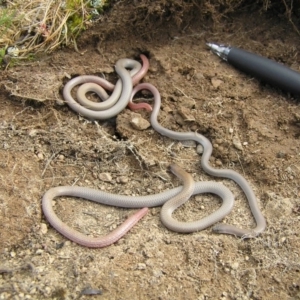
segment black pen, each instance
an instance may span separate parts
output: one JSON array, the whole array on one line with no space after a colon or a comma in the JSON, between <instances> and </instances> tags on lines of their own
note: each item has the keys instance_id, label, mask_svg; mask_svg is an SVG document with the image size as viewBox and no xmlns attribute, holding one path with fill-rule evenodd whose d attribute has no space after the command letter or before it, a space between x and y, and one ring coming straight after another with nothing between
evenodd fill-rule
<instances>
[{"instance_id":1,"label":"black pen","mask_svg":"<svg viewBox=\"0 0 300 300\"><path fill-rule=\"evenodd\" d=\"M210 43L207 43L207 46L211 48L212 51L224 60L238 69L253 76L262 80L262 81L270 84L281 89L294 94L300 94L300 73L293 70L281 64L274 61L238 48L227 46Z\"/></svg>"}]
</instances>

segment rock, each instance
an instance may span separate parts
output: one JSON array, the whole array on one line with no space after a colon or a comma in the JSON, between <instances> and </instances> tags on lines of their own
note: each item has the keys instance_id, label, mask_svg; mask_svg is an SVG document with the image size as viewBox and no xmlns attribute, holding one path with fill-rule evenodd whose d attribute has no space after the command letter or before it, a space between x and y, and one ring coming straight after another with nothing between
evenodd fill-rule
<instances>
[{"instance_id":1,"label":"rock","mask_svg":"<svg viewBox=\"0 0 300 300\"><path fill-rule=\"evenodd\" d=\"M187 108L183 107L181 107L178 111L178 112L184 120L185 121L195 121L195 119L193 115L191 114L191 110Z\"/></svg>"},{"instance_id":2,"label":"rock","mask_svg":"<svg viewBox=\"0 0 300 300\"><path fill-rule=\"evenodd\" d=\"M220 85L224 83L223 81L214 77L214 78L211 79L211 82L214 88L218 88Z\"/></svg>"},{"instance_id":3,"label":"rock","mask_svg":"<svg viewBox=\"0 0 300 300\"><path fill-rule=\"evenodd\" d=\"M44 160L44 157L43 153L39 152L37 155L38 160L40 161Z\"/></svg>"},{"instance_id":4,"label":"rock","mask_svg":"<svg viewBox=\"0 0 300 300\"><path fill-rule=\"evenodd\" d=\"M105 182L110 182L112 181L112 177L110 173L100 173L99 175L99 179Z\"/></svg>"},{"instance_id":5,"label":"rock","mask_svg":"<svg viewBox=\"0 0 300 300\"><path fill-rule=\"evenodd\" d=\"M204 150L202 145L200 144L198 144L196 148L196 152L199 154L202 154Z\"/></svg>"},{"instance_id":6,"label":"rock","mask_svg":"<svg viewBox=\"0 0 300 300\"><path fill-rule=\"evenodd\" d=\"M203 73L197 72L199 73L195 73L194 78L198 80L202 80L206 78L204 77Z\"/></svg>"},{"instance_id":7,"label":"rock","mask_svg":"<svg viewBox=\"0 0 300 300\"><path fill-rule=\"evenodd\" d=\"M134 114L133 118L130 121L131 126L135 129L138 130L144 130L150 127L150 124L146 119L142 118L142 116L138 114Z\"/></svg>"},{"instance_id":8,"label":"rock","mask_svg":"<svg viewBox=\"0 0 300 300\"><path fill-rule=\"evenodd\" d=\"M232 140L233 142L233 146L234 144L235 148L239 150L243 150L243 148L242 144L240 140L237 136L234 136Z\"/></svg>"},{"instance_id":9,"label":"rock","mask_svg":"<svg viewBox=\"0 0 300 300\"><path fill-rule=\"evenodd\" d=\"M40 228L40 232L43 236L44 235L48 232L48 228L46 224L45 223L41 223Z\"/></svg>"},{"instance_id":10,"label":"rock","mask_svg":"<svg viewBox=\"0 0 300 300\"><path fill-rule=\"evenodd\" d=\"M234 262L231 266L232 269L234 270L238 269L239 265L239 263L238 262Z\"/></svg>"},{"instance_id":11,"label":"rock","mask_svg":"<svg viewBox=\"0 0 300 300\"><path fill-rule=\"evenodd\" d=\"M146 268L146 264L142 263L138 263L137 268L139 270L145 270Z\"/></svg>"},{"instance_id":12,"label":"rock","mask_svg":"<svg viewBox=\"0 0 300 300\"><path fill-rule=\"evenodd\" d=\"M126 184L128 181L129 180L128 177L124 176L121 176L117 178L117 183L119 183Z\"/></svg>"}]
</instances>

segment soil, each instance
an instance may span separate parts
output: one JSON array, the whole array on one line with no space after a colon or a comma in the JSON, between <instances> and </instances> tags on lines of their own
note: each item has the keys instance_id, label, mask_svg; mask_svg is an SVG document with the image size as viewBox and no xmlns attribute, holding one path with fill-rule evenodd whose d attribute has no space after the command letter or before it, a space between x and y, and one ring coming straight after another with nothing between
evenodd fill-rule
<instances>
[{"instance_id":1,"label":"soil","mask_svg":"<svg viewBox=\"0 0 300 300\"><path fill-rule=\"evenodd\" d=\"M285 64L296 70L300 71L300 39L290 23L276 15L263 14L259 11L239 11L217 22L194 18L179 26L176 20L166 20L137 28L121 21L119 17L125 10L123 3L113 8L106 18L84 33L78 43L80 54L66 47L50 55L43 54L33 62L24 63L0 72L1 131L0 164L0 203L1 211L0 234L0 299L121 299L300 299L300 112L299 99L265 84L235 69L210 52L205 45L206 41L226 43L255 52ZM150 61L150 69L143 81L155 84L162 96L162 107L158 121L166 127L178 131L197 131L210 139L214 148L210 164L218 168L230 168L245 176L254 190L267 224L266 230L256 238L244 239L213 233L211 228L191 234L179 234L164 227L160 220L160 207L154 208L125 236L112 246L100 249L85 248L67 240L47 223L41 210L41 198L49 188L61 185L79 185L132 196L154 194L181 184L167 169L172 162L180 164L196 181L215 180L224 183L235 195L234 210L222 221L245 228L252 228L256 226L243 192L232 181L209 177L201 168L195 145L188 145L163 137L152 129L138 130L131 126L132 113L126 108L117 118L99 122L87 120L74 112L64 103L61 92L64 85L70 78L82 74L102 75L113 82L117 79L113 66L118 59L126 57L138 59L140 53L146 54ZM66 223L83 232L98 236L107 233L125 220L134 210L105 206L83 200L65 197L55 200L55 210ZM220 206L220 200L212 195L197 195L176 211L175 215L178 220L200 219ZM149 113L141 110L140 115L149 121Z\"/></svg>"}]
</instances>

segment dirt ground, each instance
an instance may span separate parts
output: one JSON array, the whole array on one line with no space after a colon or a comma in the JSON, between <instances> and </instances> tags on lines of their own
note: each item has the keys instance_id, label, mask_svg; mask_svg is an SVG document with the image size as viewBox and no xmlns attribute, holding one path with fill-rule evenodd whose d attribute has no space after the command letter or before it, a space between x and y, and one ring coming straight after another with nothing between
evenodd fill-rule
<instances>
[{"instance_id":1,"label":"dirt ground","mask_svg":"<svg viewBox=\"0 0 300 300\"><path fill-rule=\"evenodd\" d=\"M84 34L78 43L82 56L71 49L63 49L50 55L42 55L35 61L16 66L0 73L0 127L0 179L0 299L134 299L300 299L300 112L299 99L262 83L235 69L210 52L205 45L206 41L226 43L252 51L276 60L300 71L300 38L289 23L276 16L256 11L240 11L218 23L193 19L185 27L167 21L150 29L144 28L124 27L116 17L125 8L121 5L112 11L110 21L101 22ZM158 119L165 127L178 131L197 131L210 139L214 147L211 165L220 168L230 168L244 175L253 188L267 223L267 230L258 237L248 240L213 233L211 228L191 234L179 234L168 230L160 222L160 207L154 208L123 238L112 246L100 249L88 249L66 240L47 223L41 211L41 198L49 188L61 185L80 185L131 196L154 194L181 184L168 170L168 165L173 162L181 164L197 181L216 180L223 183L232 190L236 199L233 211L222 221L242 227L249 228L256 226L242 191L230 180L212 178L203 172L195 145L187 145L161 136L151 128L141 131L131 128L132 113L126 108L116 119L99 122L92 122L80 116L63 103L61 92L64 85L70 78L80 74L95 74L116 81L113 66L118 59L126 57L138 59L140 53L146 54L150 61L150 69L144 80L156 86L162 95L162 108ZM70 225L85 233L97 236L108 232L124 221L133 210L109 207L78 199L60 198L55 200L55 209L60 217ZM174 214L179 220L196 220L214 211L220 204L220 200L210 195L197 195ZM83 295L90 289L101 290L101 295ZM110 25L115 25L115 31L107 35ZM141 111L142 118L149 119L149 113ZM188 112L188 118L184 117L182 111Z\"/></svg>"}]
</instances>

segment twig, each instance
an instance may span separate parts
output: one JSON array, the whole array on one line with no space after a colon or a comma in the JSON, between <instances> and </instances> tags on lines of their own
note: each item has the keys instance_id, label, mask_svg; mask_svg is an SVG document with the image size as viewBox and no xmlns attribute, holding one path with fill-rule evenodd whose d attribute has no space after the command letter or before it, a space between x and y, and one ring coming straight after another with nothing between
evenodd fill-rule
<instances>
[{"instance_id":1,"label":"twig","mask_svg":"<svg viewBox=\"0 0 300 300\"><path fill-rule=\"evenodd\" d=\"M236 154L238 158L238 160L241 166L244 177L245 175L244 169L239 156L237 152L235 151Z\"/></svg>"},{"instance_id":2,"label":"twig","mask_svg":"<svg viewBox=\"0 0 300 300\"><path fill-rule=\"evenodd\" d=\"M53 153L49 159L47 161L44 169L41 176L42 178L44 175L44 174L46 171L49 165L53 159L58 153Z\"/></svg>"}]
</instances>

